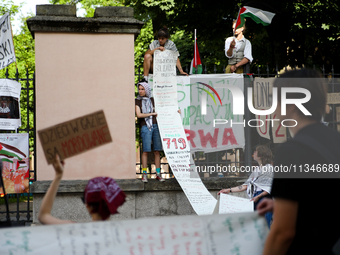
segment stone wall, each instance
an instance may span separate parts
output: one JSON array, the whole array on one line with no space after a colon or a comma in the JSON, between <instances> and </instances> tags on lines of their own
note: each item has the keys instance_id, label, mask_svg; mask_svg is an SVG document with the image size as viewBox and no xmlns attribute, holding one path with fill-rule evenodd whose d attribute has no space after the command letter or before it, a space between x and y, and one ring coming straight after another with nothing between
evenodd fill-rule
<instances>
[{"instance_id":1,"label":"stone wall","mask_svg":"<svg viewBox=\"0 0 340 255\"><path fill-rule=\"evenodd\" d=\"M119 210L119 214L111 216L111 220L135 219L149 217L183 215L191 215L195 213L177 181L174 179L167 179L164 183L150 178L148 183L144 183L137 179L117 179L116 181L126 194L127 196L125 204ZM54 204L52 211L52 215L61 219L73 220L78 222L91 221L88 213L81 199L83 191L88 181L83 180L75 180L73 181L67 180L61 182ZM203 178L203 182L212 195L216 198L219 190L226 188L238 186L244 183L245 179L235 178ZM43 197L52 181L38 181L32 184L31 189L34 201L33 208L33 224L39 224L37 216L41 203ZM235 193L232 195L243 197L248 197L244 191L240 193Z\"/></svg>"}]
</instances>

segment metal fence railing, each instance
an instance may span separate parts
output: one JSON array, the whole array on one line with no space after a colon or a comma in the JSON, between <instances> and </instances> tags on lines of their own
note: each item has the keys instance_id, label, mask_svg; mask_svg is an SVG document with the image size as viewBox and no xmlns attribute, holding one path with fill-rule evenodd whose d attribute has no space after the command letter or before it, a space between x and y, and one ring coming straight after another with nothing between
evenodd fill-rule
<instances>
[{"instance_id":1,"label":"metal fence railing","mask_svg":"<svg viewBox=\"0 0 340 255\"><path fill-rule=\"evenodd\" d=\"M21 112L22 126L14 131L0 130L1 133L6 133L10 132L15 133L29 133L30 161L30 167L29 192L30 190L30 184L36 180L36 162L34 158L36 150L35 123L35 73L30 74L27 70L25 74L19 74L18 69L16 69L15 77L11 77L7 69L3 78L14 80L21 83L21 98L20 102ZM24 225L32 223L32 214L33 210L32 201L32 197L30 193L14 194L1 194L0 203L0 222L10 221L10 225ZM10 202L7 207L6 202Z\"/></svg>"}]
</instances>

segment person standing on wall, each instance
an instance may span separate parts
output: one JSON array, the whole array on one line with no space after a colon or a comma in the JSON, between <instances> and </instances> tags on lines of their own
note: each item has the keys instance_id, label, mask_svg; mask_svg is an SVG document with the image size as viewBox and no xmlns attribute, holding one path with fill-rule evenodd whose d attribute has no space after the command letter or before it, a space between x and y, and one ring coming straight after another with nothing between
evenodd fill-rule
<instances>
[{"instance_id":1,"label":"person standing on wall","mask_svg":"<svg viewBox=\"0 0 340 255\"><path fill-rule=\"evenodd\" d=\"M233 22L232 28L235 34L235 37L228 37L225 42L225 54L229 59L228 65L226 68L225 73L244 73L243 69L244 65L253 60L252 53L252 48L251 44L249 40L245 39L244 34L246 27L244 26L235 30L236 23L236 19Z\"/></svg>"},{"instance_id":2,"label":"person standing on wall","mask_svg":"<svg viewBox=\"0 0 340 255\"><path fill-rule=\"evenodd\" d=\"M156 174L156 179L162 182L165 180L161 177L160 155L160 151L162 151L162 144L158 127L156 118L157 114L154 110L154 99L151 95L151 89L148 83L142 81L137 84L139 94L135 100L135 109L136 115L140 120L140 130L142 141L142 146L143 150L142 157L142 182L148 182L147 177L147 167L148 153L151 152L151 143L153 143L153 149L155 158Z\"/></svg>"},{"instance_id":3,"label":"person standing on wall","mask_svg":"<svg viewBox=\"0 0 340 255\"><path fill-rule=\"evenodd\" d=\"M169 32L167 28L163 28L158 31L157 36L158 40L155 40L150 44L148 49L144 56L144 61L143 65L144 71L144 80L148 82L148 76L150 71L153 71L153 55L156 50L164 51L166 49L174 51L178 53L178 57L179 57L179 53L175 44L173 41L169 40L170 34L169 36ZM180 73L184 75L189 75L187 73L183 71L179 58L177 58L177 62L176 65Z\"/></svg>"}]
</instances>

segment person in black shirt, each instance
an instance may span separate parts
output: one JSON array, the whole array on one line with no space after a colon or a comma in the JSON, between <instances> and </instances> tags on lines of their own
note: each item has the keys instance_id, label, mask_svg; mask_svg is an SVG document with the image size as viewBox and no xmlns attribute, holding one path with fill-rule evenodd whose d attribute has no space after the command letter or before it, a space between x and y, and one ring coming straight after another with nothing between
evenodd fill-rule
<instances>
[{"instance_id":1,"label":"person in black shirt","mask_svg":"<svg viewBox=\"0 0 340 255\"><path fill-rule=\"evenodd\" d=\"M326 87L319 73L315 70L302 69L287 72L274 81L274 85L278 90L278 106L276 110L277 117L281 122L286 118L285 122L294 138L282 144L275 154L274 167L274 179L272 187L272 195L275 200L264 200L256 207L261 215L273 207L274 214L270 232L267 238L263 254L319 254L332 254L332 248L340 236L340 208L337 203L340 184L339 174L340 156L340 134L336 131L327 127L321 123L321 119L324 114L326 102ZM302 105L296 103L303 98L303 93L288 93L287 98L294 99L294 104L286 104L286 116L281 111L281 88L287 88L296 87L308 89L311 96L310 100ZM302 112L303 108L307 110L311 115Z\"/></svg>"}]
</instances>

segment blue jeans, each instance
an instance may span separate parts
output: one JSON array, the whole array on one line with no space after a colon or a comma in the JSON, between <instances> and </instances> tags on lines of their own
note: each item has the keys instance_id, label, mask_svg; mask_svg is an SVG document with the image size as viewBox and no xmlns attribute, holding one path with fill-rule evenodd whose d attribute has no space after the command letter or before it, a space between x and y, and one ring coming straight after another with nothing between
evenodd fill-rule
<instances>
[{"instance_id":1,"label":"blue jeans","mask_svg":"<svg viewBox=\"0 0 340 255\"><path fill-rule=\"evenodd\" d=\"M273 214L272 212L268 212L265 214L265 218L267 222L269 229L270 227ZM264 197L262 197L255 203L254 204L254 210L256 210L256 208L259 203ZM262 193L264 191L259 191L255 192L255 193L253 197L255 197Z\"/></svg>"},{"instance_id":2,"label":"blue jeans","mask_svg":"<svg viewBox=\"0 0 340 255\"><path fill-rule=\"evenodd\" d=\"M162 151L162 144L159 131L158 126L157 124L153 124L151 131L148 129L147 125L143 125L141 128L141 136L142 140L143 152L151 152L151 142L153 142L153 150L156 151Z\"/></svg>"}]
</instances>

